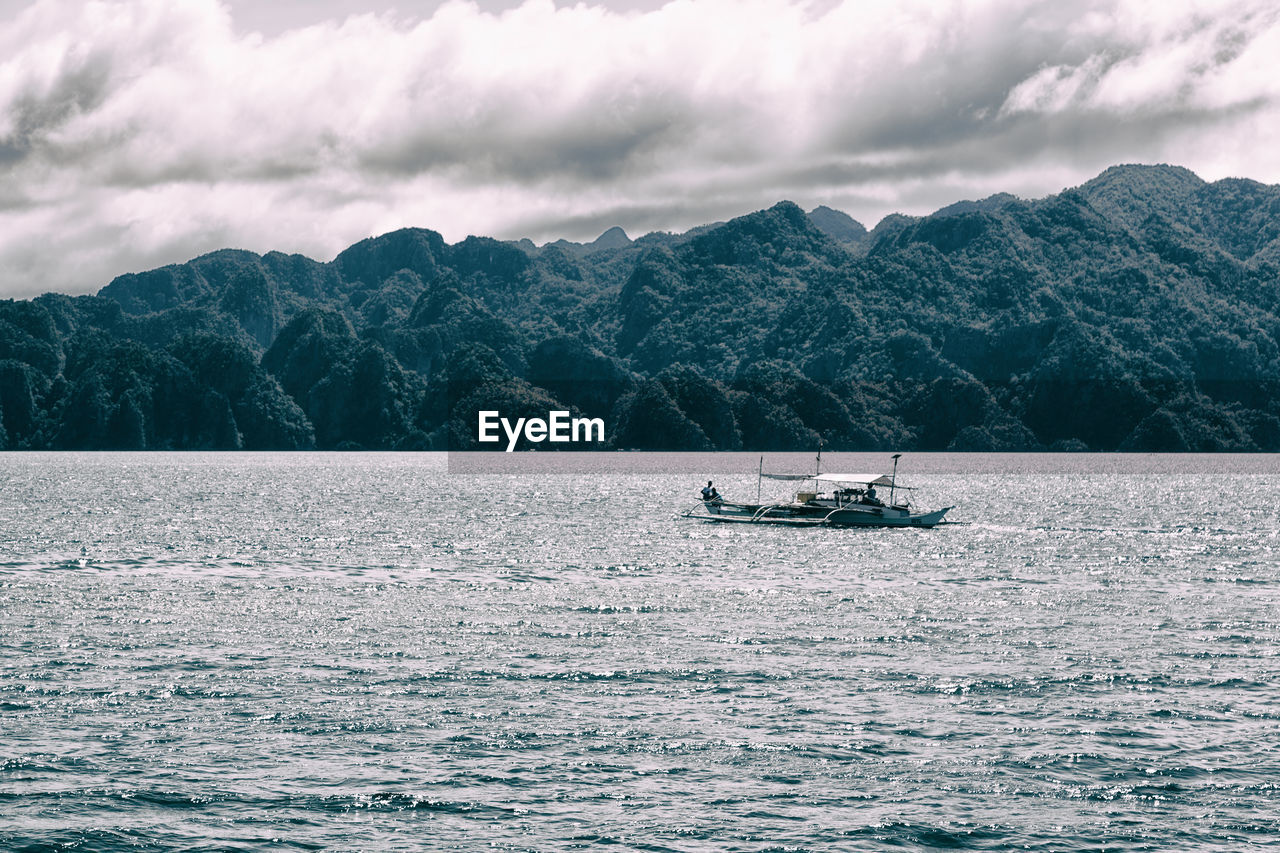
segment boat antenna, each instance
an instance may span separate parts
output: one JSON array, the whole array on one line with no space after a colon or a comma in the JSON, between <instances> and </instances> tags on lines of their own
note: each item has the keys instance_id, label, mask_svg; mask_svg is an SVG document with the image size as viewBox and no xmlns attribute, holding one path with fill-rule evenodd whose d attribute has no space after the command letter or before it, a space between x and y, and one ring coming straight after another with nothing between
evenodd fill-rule
<instances>
[{"instance_id":1,"label":"boat antenna","mask_svg":"<svg viewBox=\"0 0 1280 853\"><path fill-rule=\"evenodd\" d=\"M895 454L892 456L893 462L893 473L891 479L890 506L894 505L893 497L896 484L896 470L898 463L898 461L902 454Z\"/></svg>"}]
</instances>

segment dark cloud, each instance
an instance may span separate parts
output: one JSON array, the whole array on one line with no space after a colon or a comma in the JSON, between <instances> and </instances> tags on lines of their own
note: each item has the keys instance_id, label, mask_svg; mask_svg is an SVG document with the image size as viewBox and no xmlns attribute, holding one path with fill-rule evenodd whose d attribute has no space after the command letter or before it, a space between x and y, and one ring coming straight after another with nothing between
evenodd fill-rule
<instances>
[{"instance_id":1,"label":"dark cloud","mask_svg":"<svg viewBox=\"0 0 1280 853\"><path fill-rule=\"evenodd\" d=\"M442 126L427 121L402 137L381 142L357 154L358 167L394 175L415 175L437 171L460 171L463 183L510 181L531 186L557 180L588 183L614 181L642 169L653 169L653 157L688 143L707 119L681 97L664 93L642 97L585 99L585 103L549 120L534 107L506 100L455 126Z\"/></svg>"},{"instance_id":2,"label":"dark cloud","mask_svg":"<svg viewBox=\"0 0 1280 853\"><path fill-rule=\"evenodd\" d=\"M111 63L107 56L91 54L78 61L69 58L49 84L42 86L40 80L28 80L12 95L6 110L10 131L0 136L0 166L11 166L22 161L38 149L50 145L49 138L75 117L91 113L104 103L111 88Z\"/></svg>"}]
</instances>

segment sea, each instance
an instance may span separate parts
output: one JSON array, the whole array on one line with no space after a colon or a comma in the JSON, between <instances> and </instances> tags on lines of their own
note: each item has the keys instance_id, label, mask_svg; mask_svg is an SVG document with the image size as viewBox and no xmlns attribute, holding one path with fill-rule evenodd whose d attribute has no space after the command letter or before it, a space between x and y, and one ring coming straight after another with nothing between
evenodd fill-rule
<instances>
[{"instance_id":1,"label":"sea","mask_svg":"<svg viewBox=\"0 0 1280 853\"><path fill-rule=\"evenodd\" d=\"M1280 845L1280 456L1264 455L906 454L897 473L917 507L953 506L948 524L929 530L799 528L712 524L681 518L708 479L729 499L755 500L759 471L812 471L812 454L460 454L0 453L0 849L7 851L576 850L661 851L1243 851ZM890 471L888 454L823 454L823 471Z\"/></svg>"}]
</instances>

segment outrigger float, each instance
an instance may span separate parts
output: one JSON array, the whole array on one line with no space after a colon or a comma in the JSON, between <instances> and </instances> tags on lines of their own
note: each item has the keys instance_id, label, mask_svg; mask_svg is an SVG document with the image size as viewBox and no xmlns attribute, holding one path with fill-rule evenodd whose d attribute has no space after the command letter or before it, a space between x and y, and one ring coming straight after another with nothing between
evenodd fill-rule
<instances>
[{"instance_id":1,"label":"outrigger float","mask_svg":"<svg viewBox=\"0 0 1280 853\"><path fill-rule=\"evenodd\" d=\"M701 501L681 517L711 522L846 527L905 527L930 528L943 522L944 517L954 506L926 512L917 511L904 494L900 499L897 493L913 491L913 487L896 485L896 469L901 454L893 455L893 473L888 475L857 473L820 473L820 450L814 474L763 473L763 457L758 472L757 503L735 503L717 496ZM770 504L760 503L760 479L807 481L790 502ZM886 487L890 490L887 502L878 498L875 487Z\"/></svg>"}]
</instances>

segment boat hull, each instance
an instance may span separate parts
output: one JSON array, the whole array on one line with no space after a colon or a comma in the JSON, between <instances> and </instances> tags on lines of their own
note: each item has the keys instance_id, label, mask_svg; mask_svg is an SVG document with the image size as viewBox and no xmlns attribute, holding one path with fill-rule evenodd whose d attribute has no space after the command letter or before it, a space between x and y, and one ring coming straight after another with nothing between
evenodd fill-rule
<instances>
[{"instance_id":1,"label":"boat hull","mask_svg":"<svg viewBox=\"0 0 1280 853\"><path fill-rule=\"evenodd\" d=\"M945 516L954 506L922 513L898 507L850 504L839 506L813 502L764 505L721 502L703 502L704 514L686 513L688 517L715 522L772 524L799 526L866 527L905 527L930 528L942 522Z\"/></svg>"}]
</instances>

